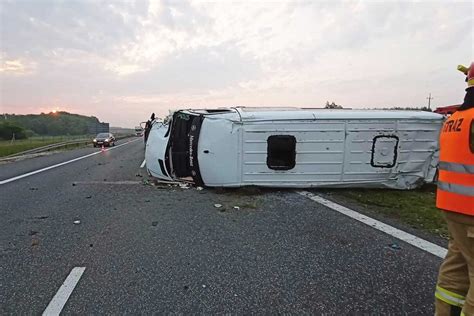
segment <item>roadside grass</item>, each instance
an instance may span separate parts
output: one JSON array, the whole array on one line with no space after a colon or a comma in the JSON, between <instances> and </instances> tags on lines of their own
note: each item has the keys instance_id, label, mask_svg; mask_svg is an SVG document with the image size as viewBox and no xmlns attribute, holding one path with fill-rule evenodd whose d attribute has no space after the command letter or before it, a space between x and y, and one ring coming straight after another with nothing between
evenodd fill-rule
<instances>
[{"instance_id":1,"label":"roadside grass","mask_svg":"<svg viewBox=\"0 0 474 316\"><path fill-rule=\"evenodd\" d=\"M0 157L2 157L18 153L24 151L47 145L56 143L59 141L51 140L45 141L39 140L35 140L37 141L21 142L16 142L12 143L5 141L0 141Z\"/></svg>"},{"instance_id":2,"label":"roadside grass","mask_svg":"<svg viewBox=\"0 0 474 316\"><path fill-rule=\"evenodd\" d=\"M10 141L0 141L0 157L2 157L14 154L39 147L62 142L70 140L87 138L89 136L39 136L37 137L32 137L27 139Z\"/></svg>"},{"instance_id":3,"label":"roadside grass","mask_svg":"<svg viewBox=\"0 0 474 316\"><path fill-rule=\"evenodd\" d=\"M371 212L379 213L407 224L414 228L425 230L440 236L444 238L448 238L448 230L442 212L436 208L435 202L436 198L436 187L433 185L427 185L419 189L407 191L398 190L376 189L327 190L326 192L332 195L337 195L360 204Z\"/></svg>"}]
</instances>

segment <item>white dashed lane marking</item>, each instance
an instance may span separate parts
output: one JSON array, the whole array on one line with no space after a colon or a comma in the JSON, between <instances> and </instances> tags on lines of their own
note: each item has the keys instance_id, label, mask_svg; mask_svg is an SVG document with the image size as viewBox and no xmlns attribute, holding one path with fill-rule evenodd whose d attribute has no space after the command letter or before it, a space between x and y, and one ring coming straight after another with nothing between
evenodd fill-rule
<instances>
[{"instance_id":1,"label":"white dashed lane marking","mask_svg":"<svg viewBox=\"0 0 474 316\"><path fill-rule=\"evenodd\" d=\"M45 316L54 316L59 315L76 286L83 274L86 268L84 267L74 267L55 295L46 308L42 315Z\"/></svg>"}]
</instances>

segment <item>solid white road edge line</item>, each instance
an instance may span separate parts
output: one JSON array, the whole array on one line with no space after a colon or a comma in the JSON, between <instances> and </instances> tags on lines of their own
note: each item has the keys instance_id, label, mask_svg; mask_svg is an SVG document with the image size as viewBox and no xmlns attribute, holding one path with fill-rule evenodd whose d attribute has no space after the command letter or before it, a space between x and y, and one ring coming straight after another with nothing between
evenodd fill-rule
<instances>
[{"instance_id":1,"label":"solid white road edge line","mask_svg":"<svg viewBox=\"0 0 474 316\"><path fill-rule=\"evenodd\" d=\"M53 165L24 174L0 181L0 185L1 185L21 179L26 177L58 167L86 158L99 154L103 152L115 149L128 144L137 140L133 140L119 145L103 150L105 151L99 151L83 156L67 161Z\"/></svg>"},{"instance_id":2,"label":"solid white road edge line","mask_svg":"<svg viewBox=\"0 0 474 316\"><path fill-rule=\"evenodd\" d=\"M143 168L145 166L146 162L145 158L140 166L140 168Z\"/></svg>"},{"instance_id":3,"label":"solid white road edge line","mask_svg":"<svg viewBox=\"0 0 474 316\"><path fill-rule=\"evenodd\" d=\"M441 258L446 257L447 249L420 238L401 230L364 215L338 204L328 200L320 196L307 191L298 191L297 193L323 205L329 208L349 217L372 227L376 229L392 236Z\"/></svg>"},{"instance_id":4,"label":"solid white road edge line","mask_svg":"<svg viewBox=\"0 0 474 316\"><path fill-rule=\"evenodd\" d=\"M55 295L46 308L42 315L47 316L59 315L73 291L83 274L86 268L84 267L74 267Z\"/></svg>"}]
</instances>

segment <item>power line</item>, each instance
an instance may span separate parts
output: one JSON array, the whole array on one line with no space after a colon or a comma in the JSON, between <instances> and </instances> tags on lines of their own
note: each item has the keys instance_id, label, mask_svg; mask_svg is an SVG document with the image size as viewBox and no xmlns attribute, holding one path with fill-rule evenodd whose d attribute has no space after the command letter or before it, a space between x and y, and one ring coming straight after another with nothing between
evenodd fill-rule
<instances>
[{"instance_id":1,"label":"power line","mask_svg":"<svg viewBox=\"0 0 474 316\"><path fill-rule=\"evenodd\" d=\"M427 96L428 102L428 109L431 109L430 105L431 107L431 100L435 99L431 96L431 94L430 92L428 98Z\"/></svg>"}]
</instances>

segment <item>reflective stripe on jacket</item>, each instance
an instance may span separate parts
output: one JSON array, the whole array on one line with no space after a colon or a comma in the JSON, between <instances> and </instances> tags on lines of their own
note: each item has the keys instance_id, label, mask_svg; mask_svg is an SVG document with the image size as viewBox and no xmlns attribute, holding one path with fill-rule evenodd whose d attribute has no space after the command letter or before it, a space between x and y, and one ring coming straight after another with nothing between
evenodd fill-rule
<instances>
[{"instance_id":1,"label":"reflective stripe on jacket","mask_svg":"<svg viewBox=\"0 0 474 316\"><path fill-rule=\"evenodd\" d=\"M464 214L474 216L474 108L467 110L455 112L444 124L440 136L440 155L439 172L437 196L437 207L446 210Z\"/></svg>"}]
</instances>

